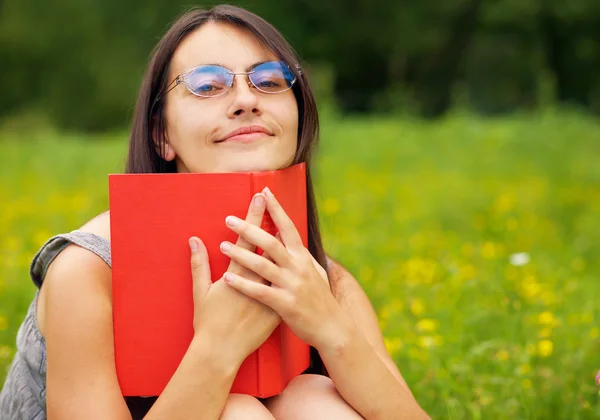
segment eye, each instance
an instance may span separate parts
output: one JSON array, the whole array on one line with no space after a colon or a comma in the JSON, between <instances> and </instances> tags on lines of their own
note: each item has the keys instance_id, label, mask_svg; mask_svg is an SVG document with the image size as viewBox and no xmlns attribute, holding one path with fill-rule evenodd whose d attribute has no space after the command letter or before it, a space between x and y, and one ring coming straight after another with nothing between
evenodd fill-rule
<instances>
[{"instance_id":1,"label":"eye","mask_svg":"<svg viewBox=\"0 0 600 420\"><path fill-rule=\"evenodd\" d=\"M225 79L221 74L217 74L212 71L198 71L190 74L186 77L186 81L192 93L203 96L209 96L218 94L228 87Z\"/></svg>"},{"instance_id":2,"label":"eye","mask_svg":"<svg viewBox=\"0 0 600 420\"><path fill-rule=\"evenodd\" d=\"M223 88L211 81L211 82L206 82L201 84L194 87L193 88L194 91L200 93L208 93L220 90Z\"/></svg>"},{"instance_id":3,"label":"eye","mask_svg":"<svg viewBox=\"0 0 600 420\"><path fill-rule=\"evenodd\" d=\"M271 77L262 77L256 83L257 87L262 88L270 88L283 86L281 84L280 78L279 80L275 78Z\"/></svg>"},{"instance_id":4,"label":"eye","mask_svg":"<svg viewBox=\"0 0 600 420\"><path fill-rule=\"evenodd\" d=\"M255 72L251 76L252 81L257 88L265 92L278 92L284 90L289 87L287 82L282 72L274 69L267 69Z\"/></svg>"}]
</instances>

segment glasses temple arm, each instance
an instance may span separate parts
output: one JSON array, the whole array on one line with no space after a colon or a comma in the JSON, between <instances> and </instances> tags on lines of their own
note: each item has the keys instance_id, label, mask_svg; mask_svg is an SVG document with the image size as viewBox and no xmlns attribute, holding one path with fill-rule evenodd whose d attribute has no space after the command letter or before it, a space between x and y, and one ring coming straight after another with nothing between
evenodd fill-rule
<instances>
[{"instance_id":1,"label":"glasses temple arm","mask_svg":"<svg viewBox=\"0 0 600 420\"><path fill-rule=\"evenodd\" d=\"M152 104L152 108L164 97L180 83L180 76L178 76L170 82L166 87L163 92L163 93L159 94Z\"/></svg>"}]
</instances>

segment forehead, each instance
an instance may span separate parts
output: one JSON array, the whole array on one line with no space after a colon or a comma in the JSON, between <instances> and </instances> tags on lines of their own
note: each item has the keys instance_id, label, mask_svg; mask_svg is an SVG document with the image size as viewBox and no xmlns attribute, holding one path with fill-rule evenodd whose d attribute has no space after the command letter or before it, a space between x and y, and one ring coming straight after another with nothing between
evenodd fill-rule
<instances>
[{"instance_id":1,"label":"forehead","mask_svg":"<svg viewBox=\"0 0 600 420\"><path fill-rule=\"evenodd\" d=\"M171 74L174 76L196 66L206 64L221 64L234 71L245 71L247 67L259 62L278 59L275 55L265 47L248 31L229 24L213 22L208 22L187 36L176 49L172 59L171 68Z\"/></svg>"}]
</instances>

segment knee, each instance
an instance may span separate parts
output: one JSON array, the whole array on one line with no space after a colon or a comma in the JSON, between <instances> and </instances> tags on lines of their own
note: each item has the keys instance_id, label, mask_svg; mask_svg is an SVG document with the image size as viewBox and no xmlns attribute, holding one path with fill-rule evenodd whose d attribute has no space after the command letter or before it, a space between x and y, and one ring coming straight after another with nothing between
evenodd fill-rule
<instances>
[{"instance_id":1,"label":"knee","mask_svg":"<svg viewBox=\"0 0 600 420\"><path fill-rule=\"evenodd\" d=\"M230 394L227 400L223 411L219 420L274 420L274 418L263 404L255 398L251 396L242 394Z\"/></svg>"},{"instance_id":2,"label":"knee","mask_svg":"<svg viewBox=\"0 0 600 420\"><path fill-rule=\"evenodd\" d=\"M362 418L339 394L330 378L318 375L300 375L291 381L281 395L269 401L267 405L269 409L277 419L308 419L312 420L325 419L332 419L357 420Z\"/></svg>"},{"instance_id":3,"label":"knee","mask_svg":"<svg viewBox=\"0 0 600 420\"><path fill-rule=\"evenodd\" d=\"M296 377L288 384L283 393L284 394L291 394L294 398L301 399L310 399L317 396L328 395L332 396L339 395L332 380L325 376L319 375L307 374L305 375L300 375Z\"/></svg>"}]
</instances>

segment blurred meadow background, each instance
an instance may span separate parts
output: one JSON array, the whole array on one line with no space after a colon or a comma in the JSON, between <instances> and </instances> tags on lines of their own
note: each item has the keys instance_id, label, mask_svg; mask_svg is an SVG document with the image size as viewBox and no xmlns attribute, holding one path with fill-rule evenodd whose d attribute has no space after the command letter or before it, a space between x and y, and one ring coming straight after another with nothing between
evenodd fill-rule
<instances>
[{"instance_id":1,"label":"blurred meadow background","mask_svg":"<svg viewBox=\"0 0 600 420\"><path fill-rule=\"evenodd\" d=\"M388 348L421 405L434 418L465 419L599 419L600 400L594 378L600 367L600 262L600 164L600 1L582 0L560 3L505 0L391 1L325 1L257 0L238 3L266 18L282 31L302 56L316 92L322 119L321 143L315 164L317 195L326 249L357 277L376 308ZM14 354L16 332L36 291L27 273L32 256L50 236L77 228L107 207L107 174L123 171L128 139L128 125L148 54L167 26L190 3L158 1L50 2L26 0L0 3L0 267L0 386Z\"/></svg>"}]
</instances>

